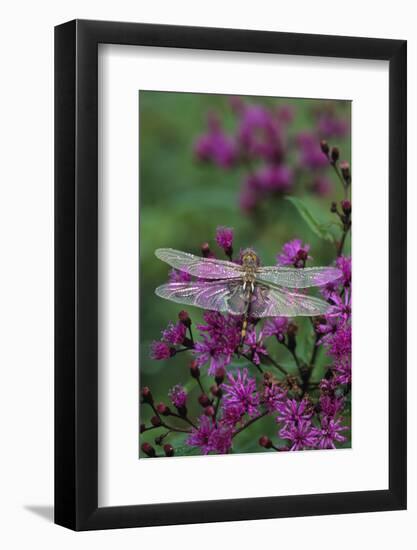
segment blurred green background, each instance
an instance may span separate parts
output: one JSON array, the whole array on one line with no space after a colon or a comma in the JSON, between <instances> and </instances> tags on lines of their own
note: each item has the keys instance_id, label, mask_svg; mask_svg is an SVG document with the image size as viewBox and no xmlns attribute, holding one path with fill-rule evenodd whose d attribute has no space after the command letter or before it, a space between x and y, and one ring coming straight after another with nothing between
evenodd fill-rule
<instances>
[{"instance_id":1,"label":"blurred green background","mask_svg":"<svg viewBox=\"0 0 417 550\"><path fill-rule=\"evenodd\" d=\"M169 321L176 322L180 306L157 297L154 292L156 287L165 282L170 268L154 256L155 248L170 247L198 254L202 243L208 241L219 257L226 259L215 246L215 227L222 225L234 228L234 249L253 246L260 256L263 265L274 265L276 256L286 241L297 238L311 245L310 253L313 258L307 265L328 265L335 260L335 244L317 237L292 204L281 196L267 201L254 218L243 213L238 204L239 191L247 172L242 167L225 170L210 164L197 162L193 154L193 146L197 137L206 131L207 113L214 111L220 116L224 130L231 133L236 129L237 117L230 107L230 97L219 95L141 91L139 95L140 121L140 383L150 387L156 400L168 402L167 390L177 383L188 383L190 416L194 417L202 409L195 403L200 392L193 381L189 382L188 367L191 357L187 352L166 361L155 361L149 358L149 347L152 340L158 340ZM295 117L288 127L289 140L294 139L299 132L312 131L316 123L315 112L324 104L350 122L351 104L346 101L251 97L244 96L244 103L264 105L274 109L280 106L292 106L295 111ZM334 223L336 216L330 213L330 202L343 200L342 186L330 166L322 172L332 181L330 194L322 198L314 194L308 189L309 174L300 173L291 194L301 198L311 212L337 236L341 233ZM266 417L239 436L239 451L263 451L254 440L254 434L264 433L276 438L277 426L272 418ZM308 318L300 321L296 320L299 326L297 350L301 357L311 354L313 337ZM270 337L268 347L275 358L291 371L296 372L293 362L287 351ZM350 134L343 138L328 138L329 144L339 146L342 159L351 162ZM321 350L313 379L319 379L325 365L331 363ZM195 325L202 320L202 309L188 308L196 335ZM148 424L152 413L146 405L140 407L140 421ZM142 435L139 442L148 441L153 444L155 436L164 431L158 429ZM297 166L297 154L294 150L290 155L287 164ZM178 447L182 446L181 437L175 436L166 440ZM343 251L350 255L350 235ZM250 366L250 374L259 376Z\"/></svg>"}]
</instances>

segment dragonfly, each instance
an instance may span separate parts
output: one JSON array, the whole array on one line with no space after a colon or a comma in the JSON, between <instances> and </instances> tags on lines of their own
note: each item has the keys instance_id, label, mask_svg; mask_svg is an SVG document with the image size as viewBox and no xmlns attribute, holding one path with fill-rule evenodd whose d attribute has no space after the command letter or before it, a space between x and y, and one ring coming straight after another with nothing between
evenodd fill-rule
<instances>
[{"instance_id":1,"label":"dragonfly","mask_svg":"<svg viewBox=\"0 0 417 550\"><path fill-rule=\"evenodd\" d=\"M323 300L296 290L323 286L340 278L343 274L339 269L332 267L295 268L278 266L261 266L259 256L251 247L241 251L241 263L210 258L199 257L189 253L169 248L160 248L155 251L155 256L175 269L185 272L197 279L186 282L171 282L157 287L155 291L157 296L178 303L229 314L243 316L242 331L242 343L245 337L249 318L312 316L326 315L331 305Z\"/></svg>"}]
</instances>

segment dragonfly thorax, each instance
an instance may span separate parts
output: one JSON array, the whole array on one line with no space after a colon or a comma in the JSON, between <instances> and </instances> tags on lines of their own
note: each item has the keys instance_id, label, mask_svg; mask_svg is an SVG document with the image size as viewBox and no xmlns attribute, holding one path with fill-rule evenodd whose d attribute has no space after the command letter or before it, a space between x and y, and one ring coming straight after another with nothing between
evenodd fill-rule
<instances>
[{"instance_id":1,"label":"dragonfly thorax","mask_svg":"<svg viewBox=\"0 0 417 550\"><path fill-rule=\"evenodd\" d=\"M241 258L242 266L244 270L251 270L256 271L260 264L260 261L258 255L251 249L244 249L241 253Z\"/></svg>"},{"instance_id":2,"label":"dragonfly thorax","mask_svg":"<svg viewBox=\"0 0 417 550\"><path fill-rule=\"evenodd\" d=\"M244 289L249 288L253 293L256 276L256 272L258 268L260 263L259 258L255 252L251 249L246 249L241 253L241 257L243 272L243 285Z\"/></svg>"}]
</instances>

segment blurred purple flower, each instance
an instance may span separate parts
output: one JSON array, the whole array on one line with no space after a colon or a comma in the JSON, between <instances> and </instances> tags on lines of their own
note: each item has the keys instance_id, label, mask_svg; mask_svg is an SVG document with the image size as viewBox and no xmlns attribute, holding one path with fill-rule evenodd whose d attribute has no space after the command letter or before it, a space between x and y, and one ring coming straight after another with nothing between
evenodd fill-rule
<instances>
[{"instance_id":1,"label":"blurred purple flower","mask_svg":"<svg viewBox=\"0 0 417 550\"><path fill-rule=\"evenodd\" d=\"M298 422L285 425L279 432L279 436L283 439L287 439L291 442L290 451L297 451L309 448L315 447L316 443L316 431L309 420L301 420Z\"/></svg>"},{"instance_id":2,"label":"blurred purple flower","mask_svg":"<svg viewBox=\"0 0 417 550\"><path fill-rule=\"evenodd\" d=\"M283 105L277 108L277 117L279 121L285 124L289 124L290 123L294 120L295 114L295 109L293 106L289 105Z\"/></svg>"},{"instance_id":3,"label":"blurred purple flower","mask_svg":"<svg viewBox=\"0 0 417 550\"><path fill-rule=\"evenodd\" d=\"M336 449L335 442L342 442L346 441L346 437L342 435L342 432L348 430L348 426L341 426L342 419L340 417L339 419L329 418L328 416L324 416L321 421L321 428L313 428L313 433L316 438L316 443L319 449Z\"/></svg>"},{"instance_id":4,"label":"blurred purple flower","mask_svg":"<svg viewBox=\"0 0 417 550\"><path fill-rule=\"evenodd\" d=\"M185 406L187 398L187 393L184 388L181 384L178 384L174 386L174 387L170 389L168 393L169 397L170 398L173 405L177 408L181 408Z\"/></svg>"},{"instance_id":5,"label":"blurred purple flower","mask_svg":"<svg viewBox=\"0 0 417 550\"><path fill-rule=\"evenodd\" d=\"M288 242L283 245L281 254L276 257L278 265L285 266L293 266L299 268L305 267L306 261L312 259L308 254L310 249L310 245L306 244L303 245L301 239L295 239Z\"/></svg>"},{"instance_id":6,"label":"blurred purple flower","mask_svg":"<svg viewBox=\"0 0 417 550\"><path fill-rule=\"evenodd\" d=\"M252 175L250 175L243 184L240 190L239 199L239 205L243 212L250 214L257 206L261 197L257 186L257 182L255 177Z\"/></svg>"},{"instance_id":7,"label":"blurred purple flower","mask_svg":"<svg viewBox=\"0 0 417 550\"><path fill-rule=\"evenodd\" d=\"M320 146L320 140L316 135L306 132L301 132L296 139L300 154L300 164L305 168L315 170L319 168L322 168L328 165L328 159L323 153Z\"/></svg>"},{"instance_id":8,"label":"blurred purple flower","mask_svg":"<svg viewBox=\"0 0 417 550\"><path fill-rule=\"evenodd\" d=\"M324 197L329 195L332 191L333 186L331 181L327 177L323 175L319 175L315 177L311 185L311 191L320 197Z\"/></svg>"},{"instance_id":9,"label":"blurred purple flower","mask_svg":"<svg viewBox=\"0 0 417 550\"><path fill-rule=\"evenodd\" d=\"M243 371L238 371L236 378L229 372L227 376L228 384L223 384L222 388L224 392L224 398L223 405L226 410L230 406L238 406L241 408L242 414L246 413L250 416L255 416L259 411L259 395L256 390L256 382L254 378L248 377L248 370L243 368Z\"/></svg>"},{"instance_id":10,"label":"blurred purple flower","mask_svg":"<svg viewBox=\"0 0 417 550\"><path fill-rule=\"evenodd\" d=\"M287 399L278 405L278 411L277 422L284 422L285 426L287 424L296 423L302 420L307 420L312 417L313 411L310 401L303 399L299 402L294 399Z\"/></svg>"},{"instance_id":11,"label":"blurred purple flower","mask_svg":"<svg viewBox=\"0 0 417 550\"><path fill-rule=\"evenodd\" d=\"M255 180L258 190L264 192L287 192L291 189L293 182L293 173L291 169L284 165L271 165L265 167L255 175Z\"/></svg>"},{"instance_id":12,"label":"blurred purple flower","mask_svg":"<svg viewBox=\"0 0 417 550\"><path fill-rule=\"evenodd\" d=\"M214 452L220 454L225 454L230 450L232 441L232 431L230 427L223 425L216 426L215 422L211 419L204 415L200 417L198 428L193 428L186 441L187 445L200 447L203 454L207 454L210 452Z\"/></svg>"},{"instance_id":13,"label":"blurred purple flower","mask_svg":"<svg viewBox=\"0 0 417 550\"><path fill-rule=\"evenodd\" d=\"M228 254L232 248L233 242L233 229L226 227L218 227L216 230L216 239L217 245L221 248Z\"/></svg>"},{"instance_id":14,"label":"blurred purple flower","mask_svg":"<svg viewBox=\"0 0 417 550\"><path fill-rule=\"evenodd\" d=\"M162 340L167 343L173 345L179 345L183 343L186 335L186 325L180 322L175 325L173 323L169 323L168 327L162 332Z\"/></svg>"},{"instance_id":15,"label":"blurred purple flower","mask_svg":"<svg viewBox=\"0 0 417 550\"><path fill-rule=\"evenodd\" d=\"M159 341L154 341L151 345L150 355L152 359L157 360L162 360L167 359L171 357L171 349L166 343Z\"/></svg>"},{"instance_id":16,"label":"blurred purple flower","mask_svg":"<svg viewBox=\"0 0 417 550\"><path fill-rule=\"evenodd\" d=\"M237 158L237 150L235 142L225 134L221 127L220 122L216 116L212 114L209 117L208 123L209 129L207 133L200 136L197 139L194 146L194 151L197 158L201 161L209 161L213 162L222 168L230 168L235 162Z\"/></svg>"},{"instance_id":17,"label":"blurred purple flower","mask_svg":"<svg viewBox=\"0 0 417 550\"><path fill-rule=\"evenodd\" d=\"M274 336L281 342L284 341L288 326L290 320L286 317L275 317L267 320L263 328L263 334L265 337Z\"/></svg>"},{"instance_id":18,"label":"blurred purple flower","mask_svg":"<svg viewBox=\"0 0 417 550\"><path fill-rule=\"evenodd\" d=\"M240 125L238 131L238 140L242 148L249 156L260 157L273 162L279 162L283 159L284 151L280 127L277 119L266 109L259 105L247 105L241 116Z\"/></svg>"},{"instance_id":19,"label":"blurred purple flower","mask_svg":"<svg viewBox=\"0 0 417 550\"><path fill-rule=\"evenodd\" d=\"M348 134L349 130L349 125L347 120L338 117L333 114L329 113L324 113L319 116L317 123L317 128L321 138L328 138L335 137L339 138L344 137Z\"/></svg>"}]
</instances>

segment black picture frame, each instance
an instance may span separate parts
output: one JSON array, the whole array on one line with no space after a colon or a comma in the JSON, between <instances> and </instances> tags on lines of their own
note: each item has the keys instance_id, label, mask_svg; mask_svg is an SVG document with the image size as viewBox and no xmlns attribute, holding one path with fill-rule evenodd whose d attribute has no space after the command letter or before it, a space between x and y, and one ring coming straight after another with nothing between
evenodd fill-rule
<instances>
[{"instance_id":1,"label":"black picture frame","mask_svg":"<svg viewBox=\"0 0 417 550\"><path fill-rule=\"evenodd\" d=\"M76 530L86 530L316 515L395 510L406 509L406 112L406 41L212 28L204 28L96 21L74 20L55 27L55 523ZM103 43L264 53L380 60L389 61L389 343L389 480L389 489L383 490L286 496L112 507L98 507L98 351L97 347L98 321L98 45Z\"/></svg>"}]
</instances>

